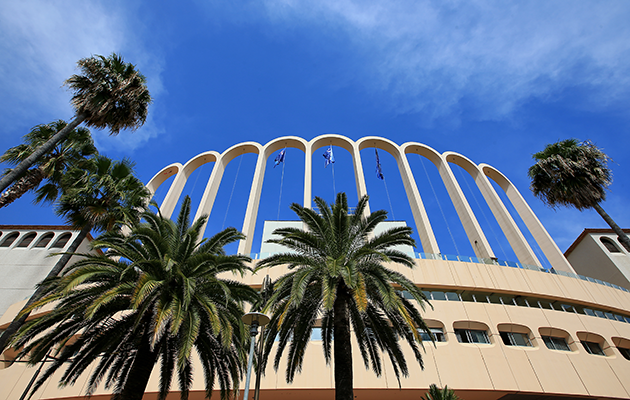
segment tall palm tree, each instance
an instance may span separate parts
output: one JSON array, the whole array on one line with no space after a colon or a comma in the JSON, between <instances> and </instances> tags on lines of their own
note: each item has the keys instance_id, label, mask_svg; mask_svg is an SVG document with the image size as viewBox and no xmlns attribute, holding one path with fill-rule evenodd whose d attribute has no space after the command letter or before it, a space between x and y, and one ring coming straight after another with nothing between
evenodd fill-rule
<instances>
[{"instance_id":1,"label":"tall palm tree","mask_svg":"<svg viewBox=\"0 0 630 400\"><path fill-rule=\"evenodd\" d=\"M98 155L88 161L80 168L74 168L65 175L62 184L65 190L56 207L56 212L65 218L72 226L80 231L68 248L48 274L46 279L58 276L65 267L74 253L92 230L99 231L106 231L119 228L124 224L132 224L139 220L142 210L146 206L150 194L141 181L134 175L131 162L126 160L116 162L102 155ZM29 314L21 312L0 337L0 354L5 348L9 339L22 325ZM43 288L37 288L22 310L27 308L42 296Z\"/></svg>"},{"instance_id":2,"label":"tall palm tree","mask_svg":"<svg viewBox=\"0 0 630 400\"><path fill-rule=\"evenodd\" d=\"M63 175L73 166L77 166L88 157L97 153L97 151L88 129L84 128L78 128L72 130L66 139L57 143L55 147L36 161L23 177L18 180L0 196L0 208L8 205L28 191L36 191L35 203L44 202L54 202L60 194L60 185ZM51 123L39 125L33 128L24 138L24 143L9 149L0 157L0 162L6 162L13 165L18 164L29 156L37 149L67 125L65 121L59 120ZM46 184L40 186L41 182L46 180Z\"/></svg>"},{"instance_id":3,"label":"tall palm tree","mask_svg":"<svg viewBox=\"0 0 630 400\"><path fill-rule=\"evenodd\" d=\"M219 382L222 398L226 398L231 389L237 390L246 354L248 335L240 319L244 302L256 302L257 292L248 286L219 276L229 272L245 273L248 257L225 254L222 246L244 238L235 228L228 228L206 241L199 241L205 217L190 224L190 198L186 197L176 222L149 211L143 213L143 223L132 225L128 235L118 230L108 231L91 243L102 254L82 254L83 258L68 269L62 277L44 282L45 296L30 308L34 309L56 301L56 306L51 312L27 323L12 342L16 346L25 346L21 354L33 364L41 361L51 350L54 360L33 387L32 393L56 371L65 366L60 385L74 384L82 373L91 373L85 392L90 396L103 380L106 388L113 390L113 399L141 400L155 363L161 366L159 400L166 399L174 373L177 377L182 399L186 399L192 383L192 355L195 350L203 367L207 397L211 396L215 381Z\"/></svg>"},{"instance_id":4,"label":"tall palm tree","mask_svg":"<svg viewBox=\"0 0 630 400\"><path fill-rule=\"evenodd\" d=\"M612 174L607 164L610 159L604 152L589 141L580 142L574 138L547 145L544 150L533 155L536 162L529 170L528 174L531 179L531 191L547 205L553 208L560 206L574 207L580 211L591 208L595 209L618 236L623 245L630 251L630 239L614 221L603 209L600 204L606 198L606 190L612 182Z\"/></svg>"},{"instance_id":5,"label":"tall palm tree","mask_svg":"<svg viewBox=\"0 0 630 400\"><path fill-rule=\"evenodd\" d=\"M425 396L421 400L459 400L459 397L455 395L454 390L450 389L446 386L442 389L439 389L436 384L431 384L428 391Z\"/></svg>"},{"instance_id":6,"label":"tall palm tree","mask_svg":"<svg viewBox=\"0 0 630 400\"><path fill-rule=\"evenodd\" d=\"M382 373L381 351L388 354L397 377L408 375L408 367L400 345L400 338L408 342L419 364L423 366L420 350L421 340L419 329L429 332L416 306L424 307L427 300L421 290L403 275L388 268L385 263L399 264L411 268L415 265L413 258L393 247L400 245L414 245L410 227L396 227L374 236L375 227L386 219L386 212L382 210L363 216L368 200L367 195L360 199L353 215L349 215L346 194L339 193L334 204L330 205L320 198L313 199L322 215L294 203L291 208L305 225L307 229L281 228L273 232L281 238L268 241L286 246L290 252L270 256L259 263L256 270L281 265L288 265L290 272L275 281L274 292L266 307L273 314L266 330L265 356L269 355L278 337L274 368L278 368L285 348L289 345L286 378L291 383L296 372L300 371L313 328L320 318L325 362L330 363L332 345L335 380L335 396L337 400L353 400L353 378L351 336L351 327L356 339L366 368L371 367L378 376ZM407 299L401 291L405 292L415 303Z\"/></svg>"},{"instance_id":7,"label":"tall palm tree","mask_svg":"<svg viewBox=\"0 0 630 400\"><path fill-rule=\"evenodd\" d=\"M59 142L63 140L79 125L84 122L87 126L103 129L108 128L111 134L116 135L120 130L129 128L134 130L143 125L146 119L151 97L146 85L146 79L131 63L125 63L121 56L114 53L108 57L97 55L79 60L77 64L81 71L82 75L72 75L65 83L73 93L71 101L76 113L74 118L65 128L60 130L49 140L37 149L8 174L0 180L0 194L13 182L24 175L29 168L41 157L52 150Z\"/></svg>"}]
</instances>

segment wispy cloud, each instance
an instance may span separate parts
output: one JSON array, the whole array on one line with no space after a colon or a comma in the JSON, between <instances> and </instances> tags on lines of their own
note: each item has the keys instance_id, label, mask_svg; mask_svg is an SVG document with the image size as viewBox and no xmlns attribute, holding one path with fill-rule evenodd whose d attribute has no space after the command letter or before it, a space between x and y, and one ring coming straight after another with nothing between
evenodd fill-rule
<instances>
[{"instance_id":1,"label":"wispy cloud","mask_svg":"<svg viewBox=\"0 0 630 400\"><path fill-rule=\"evenodd\" d=\"M275 24L300 25L309 24L320 29L333 26L346 34L365 61L358 72L364 75L367 89L390 98L395 111L403 113L421 111L432 117L451 116L465 108L481 119L499 119L511 114L515 107L531 99L551 100L561 95L563 90L573 88L587 89L588 93L580 107L614 106L625 109L630 93L630 3L617 1L606 2L542 1L523 2L485 1L386 1L320 0L314 1L266 0L267 17Z\"/></svg>"},{"instance_id":2,"label":"wispy cloud","mask_svg":"<svg viewBox=\"0 0 630 400\"><path fill-rule=\"evenodd\" d=\"M73 74L78 60L96 54L108 55L114 52L121 52L126 60L138 65L147 78L154 97L161 92L160 73L160 62L140 45L122 8L124 3L113 2L83 1L8 0L0 3L0 85L0 105L3 109L0 122L4 125L37 124L60 118L69 119L74 114L69 102L70 94L62 87L63 81ZM150 128L138 131L133 140L124 143L120 138L111 143L100 133L96 133L97 139L110 146L117 142L128 152L158 131ZM20 136L26 132L13 132Z\"/></svg>"}]
</instances>

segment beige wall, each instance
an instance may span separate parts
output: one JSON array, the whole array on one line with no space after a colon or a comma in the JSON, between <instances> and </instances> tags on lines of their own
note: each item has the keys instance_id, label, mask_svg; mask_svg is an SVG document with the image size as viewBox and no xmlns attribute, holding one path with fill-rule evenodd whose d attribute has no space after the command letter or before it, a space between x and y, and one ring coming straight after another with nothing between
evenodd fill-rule
<instances>
[{"instance_id":1,"label":"beige wall","mask_svg":"<svg viewBox=\"0 0 630 400\"><path fill-rule=\"evenodd\" d=\"M508 393L560 394L598 398L630 398L630 361L624 359L614 345L613 338L630 339L630 324L586 315L529 307L461 301L433 301L434 309L427 309L423 316L434 324L440 324L445 327L446 343L425 343L424 371L416 364L410 349L406 350L411 375L401 381L402 391L398 391L398 384L387 360L384 375L378 378L370 371L365 370L356 347L354 353L355 393L360 399L383 398L386 389L394 389L396 398L417 399L431 383L450 386L466 399L497 399ZM630 315L630 293L582 280L540 272L499 266L436 260L417 260L417 266L413 270L397 267L420 286L430 290L461 291L531 296L573 303ZM294 398L298 396L304 399L331 398L333 385L333 370L325 364L319 341L312 341L308 347L303 370L291 385L284 381L284 363L276 374L270 364L262 384L261 399ZM16 400L35 370L16 364L0 371L0 392L0 400ZM457 341L454 332L454 324L465 325L470 321L487 326L491 344L464 344ZM503 345L497 326L509 326L513 324L528 328L534 347L515 347ZM566 352L547 349L540 337L550 328L567 331L575 351ZM83 386L83 380L70 388L58 389L52 381L33 398L48 399L77 396ZM605 357L587 354L579 342L579 337L591 333L604 339ZM267 272L273 277L283 273L281 267L245 278L248 283L258 285ZM200 366L196 372L193 399L202 398L203 379ZM149 391L157 390L157 372L151 380ZM5 315L2 321L9 321L9 316Z\"/></svg>"}]
</instances>

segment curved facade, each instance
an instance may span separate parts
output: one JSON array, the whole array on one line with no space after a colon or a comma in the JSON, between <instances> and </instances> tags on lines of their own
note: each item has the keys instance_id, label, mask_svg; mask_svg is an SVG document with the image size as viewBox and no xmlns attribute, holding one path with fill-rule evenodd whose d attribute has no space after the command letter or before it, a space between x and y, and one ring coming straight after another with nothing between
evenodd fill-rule
<instances>
[{"instance_id":1,"label":"curved facade","mask_svg":"<svg viewBox=\"0 0 630 400\"><path fill-rule=\"evenodd\" d=\"M172 164L159 171L146 185L153 192L169 178L174 176L161 207L163 215L171 215L189 176L204 163L215 162L196 215L211 213L226 166L243 153L256 153L257 160L242 229L249 238L253 238L267 160L275 152L285 147L297 148L305 152L304 205L310 208L312 196L312 156L317 149L330 145L342 147L352 155L357 195L367 194L360 151L372 147L389 152L396 160L424 252L418 255L413 271L392 266L410 278L430 296L433 307L423 314L439 342L425 344L424 371L413 362L413 355L409 352L410 376L398 383L390 368L380 377L365 369L359 354L354 354L355 395L357 399L379 399L387 395L403 399L419 399L431 383L453 388L462 399L511 399L584 398L619 399L630 398L630 293L625 289L574 273L573 269L513 184L499 171L487 164L476 164L461 154L450 152L440 153L423 144L411 142L399 145L385 138L367 137L354 141L339 135L323 135L308 141L298 137L282 137L263 145L253 142L238 144L221 153L210 151L202 153L183 164ZM436 166L475 253L475 257L442 257L407 157L411 153L429 160ZM298 396L307 399L333 399L333 370L325 364L319 340L315 334L307 351L303 370L290 385L285 382L283 366L277 373L269 366L261 385L261 400ZM499 263L451 168L452 163L458 165L472 176L518 259L518 263ZM0 390L0 399L17 399L34 371L18 364L0 371L0 381L13 384ZM552 266L552 270L545 269L489 180L503 190ZM39 398L78 397L83 383L79 382L72 388L56 389L54 381L39 393ZM243 278L248 284L259 286L267 273L273 278L284 273L281 267ZM197 371L192 399L203 398L201 371ZM239 243L239 253L250 253L253 244L250 239ZM149 392L157 389L157 373L150 384ZM5 324L10 316L5 315L0 324ZM95 397L107 396L106 392L98 392Z\"/></svg>"}]
</instances>

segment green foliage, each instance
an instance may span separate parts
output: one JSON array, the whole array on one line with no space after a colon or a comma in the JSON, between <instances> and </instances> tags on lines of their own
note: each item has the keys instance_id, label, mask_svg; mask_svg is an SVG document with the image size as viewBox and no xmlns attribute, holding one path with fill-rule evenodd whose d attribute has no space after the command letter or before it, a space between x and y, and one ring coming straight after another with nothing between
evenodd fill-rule
<instances>
[{"instance_id":1,"label":"green foliage","mask_svg":"<svg viewBox=\"0 0 630 400\"><path fill-rule=\"evenodd\" d=\"M64 82L73 91L72 102L77 115L82 115L86 117L85 122L87 126L103 129L108 127L112 134L118 134L121 129L129 128L134 130L143 125L146 120L149 105L152 100L146 85L146 78L130 63L125 63L121 56L114 53L107 57L97 55L79 60L78 65L82 74L72 76Z\"/></svg>"},{"instance_id":2,"label":"green foliage","mask_svg":"<svg viewBox=\"0 0 630 400\"><path fill-rule=\"evenodd\" d=\"M377 235L372 234L377 225L386 219L386 212L382 210L363 216L368 200L367 195L360 200L353 215L349 215L346 193L338 193L335 204L329 205L321 197L314 200L322 215L294 203L291 208L305 225L307 229L281 228L273 232L281 238L268 241L287 247L291 251L270 256L258 264L257 271L267 267L286 265L291 271L274 281L274 291L266 308L273 314L267 327L264 364L278 338L274 367L278 369L284 351L288 348L287 382L291 382L301 369L305 352L314 326L321 321L324 355L328 364L331 360L331 348L334 344L334 354L350 354L350 341L343 343L336 329L348 330L352 326L366 369L371 367L378 376L383 372L381 354L386 353L391 361L397 377L408 375L408 367L400 345L400 338L408 342L418 363L422 366L420 330L428 331L416 306L424 307L428 302L421 290L403 275L388 268L388 264L414 268L414 260L394 247L398 245L414 245L410 227L396 227ZM409 293L413 302L402 296L401 289ZM336 375L336 390L340 391L340 384ZM334 310L348 310L346 314ZM336 372L342 366L335 365Z\"/></svg>"},{"instance_id":3,"label":"green foliage","mask_svg":"<svg viewBox=\"0 0 630 400\"><path fill-rule=\"evenodd\" d=\"M225 255L222 247L244 237L233 228L226 229L206 242L199 242L205 216L190 224L190 198L186 197L176 223L146 210L142 216L144 222L131 226L127 235L118 230L108 231L91 243L97 253L85 254L60 277L44 283L46 295L30 308L35 309L56 302L53 311L26 323L12 344L24 347L20 357L30 356L29 362L34 365L51 352L55 359L34 386L33 392L56 371L66 366L61 376L60 385L73 385L82 373L91 374L85 392L91 395L101 382L115 393L113 399L130 398L131 386L141 398L149 376L141 374L141 370L150 372L157 362L161 366L159 399L164 399L169 391L173 373L177 376L182 399L187 398L192 382L191 355L195 350L202 365L208 398L217 380L223 397L238 387L249 337L240 319L244 302L256 302L258 293L246 285L220 277L225 272L245 273L247 257Z\"/></svg>"},{"instance_id":4,"label":"green foliage","mask_svg":"<svg viewBox=\"0 0 630 400\"><path fill-rule=\"evenodd\" d=\"M146 206L150 194L143 184L133 173L133 165L129 160L115 161L99 154L85 163L82 168L74 168L65 175L63 182L66 190L56 207L57 214L64 217L75 227L80 229L87 225L98 231L110 230L125 224L131 224L139 220L142 209Z\"/></svg>"},{"instance_id":5,"label":"green foliage","mask_svg":"<svg viewBox=\"0 0 630 400\"><path fill-rule=\"evenodd\" d=\"M450 389L445 385L444 389L440 389L434 384L430 384L429 390L426 394L422 399L425 400L459 400L460 398L455 395L454 390Z\"/></svg>"},{"instance_id":6,"label":"green foliage","mask_svg":"<svg viewBox=\"0 0 630 400\"><path fill-rule=\"evenodd\" d=\"M97 151L88 129L84 128L78 128L71 131L66 139L60 142L49 152L35 162L22 179L32 183L16 197L31 189L36 192L35 203L46 202L53 203L61 193L61 181L65 173L74 166L81 167L87 157L94 155ZM51 123L39 125L33 128L24 138L24 143L9 149L0 157L0 162L5 162L12 165L17 165L26 159L38 148L46 142L67 125L65 121L59 120ZM39 186L42 181L46 181L44 185ZM12 170L7 169L5 175Z\"/></svg>"},{"instance_id":7,"label":"green foliage","mask_svg":"<svg viewBox=\"0 0 630 400\"><path fill-rule=\"evenodd\" d=\"M531 179L531 191L546 204L551 207L563 206L574 207L579 210L591 208L606 198L606 188L612 183L612 174L607 165L610 158L591 142L580 142L574 138L547 145L544 150L533 155L536 162L529 170L528 174Z\"/></svg>"}]
</instances>

